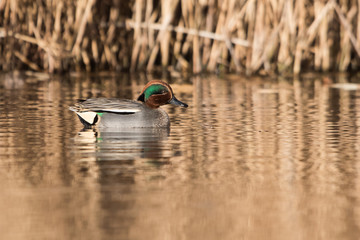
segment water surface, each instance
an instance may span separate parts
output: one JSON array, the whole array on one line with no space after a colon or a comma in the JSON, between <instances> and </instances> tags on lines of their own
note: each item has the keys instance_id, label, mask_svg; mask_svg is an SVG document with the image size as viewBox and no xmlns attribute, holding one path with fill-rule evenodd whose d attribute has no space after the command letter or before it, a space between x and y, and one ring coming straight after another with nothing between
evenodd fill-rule
<instances>
[{"instance_id":1,"label":"water surface","mask_svg":"<svg viewBox=\"0 0 360 240\"><path fill-rule=\"evenodd\" d=\"M2 74L0 78L0 212L0 239L357 239L360 234L360 152L360 79L341 75L324 76L308 75L297 78L247 78L236 76L217 77L213 76L165 79L170 82L178 99L189 104L189 108L185 109L169 106L164 107L171 117L171 130L104 131L83 129L75 114L67 109L78 99L92 97L113 97L135 99L151 77L132 77L114 74L55 76L39 74Z\"/></svg>"}]
</instances>

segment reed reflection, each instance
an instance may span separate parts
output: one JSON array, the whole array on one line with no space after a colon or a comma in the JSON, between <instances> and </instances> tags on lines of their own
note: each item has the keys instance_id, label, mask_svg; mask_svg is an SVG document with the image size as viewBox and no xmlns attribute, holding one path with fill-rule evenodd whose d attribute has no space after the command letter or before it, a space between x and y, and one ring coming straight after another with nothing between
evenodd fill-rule
<instances>
[{"instance_id":1,"label":"reed reflection","mask_svg":"<svg viewBox=\"0 0 360 240\"><path fill-rule=\"evenodd\" d=\"M304 239L329 239L356 238L360 233L359 171L360 167L360 98L359 81L355 78L334 75L331 82L318 76L268 79L258 78L245 79L237 76L194 78L184 84L173 84L179 98L190 104L188 109L165 107L171 118L171 131L144 130L119 132L111 130L99 131L95 129L79 131L83 126L68 108L77 98L100 97L114 97L134 99L144 87L145 79L122 79L112 76L77 78L64 82L54 79L47 81L30 79L0 87L0 167L1 189L0 204L3 217L0 219L1 237L5 239L24 239L27 235L45 239L52 232L64 239L74 238L119 239L161 239L179 236L189 239L252 239L290 239L297 235ZM17 229L20 218L25 228L16 236L12 235Z\"/></svg>"},{"instance_id":2,"label":"reed reflection","mask_svg":"<svg viewBox=\"0 0 360 240\"><path fill-rule=\"evenodd\" d=\"M270 226L286 226L281 232L290 234L296 229L309 228L301 234L316 237L316 231L328 231L326 237L347 235L354 236L359 232L359 210L352 207L354 203L359 203L358 189L360 185L358 174L359 157L359 83L354 82L348 85L349 79L335 76L335 81L346 83L338 85L325 83L322 77L295 79L278 78L275 82L253 78L249 81L240 78L233 81L210 78L205 79L199 78L194 79L193 106L193 115L185 124L190 130L184 128L175 130L177 138L186 138L186 150L196 141L198 147L186 156L193 160L188 167L197 173L192 175L199 181L203 180L210 184L223 184L219 193L223 199L222 204L231 204L224 199L233 199L239 201L235 208L227 211L229 217L232 211L241 214L246 207L248 216L254 221L258 223L257 227L263 228L265 232L251 233L251 237L266 238L271 231L276 236L275 230ZM327 229L326 225L332 225L336 222L340 228ZM208 219L207 223L214 227L217 222ZM253 205L257 201L261 203L258 208ZM338 219L348 219L346 224ZM292 223L288 224L286 219L292 219ZM195 129L201 129L201 133L196 133ZM259 201L257 194L263 194ZM209 198L217 198L209 193ZM194 223L192 227L202 227ZM200 193L207 195L205 190Z\"/></svg>"}]
</instances>

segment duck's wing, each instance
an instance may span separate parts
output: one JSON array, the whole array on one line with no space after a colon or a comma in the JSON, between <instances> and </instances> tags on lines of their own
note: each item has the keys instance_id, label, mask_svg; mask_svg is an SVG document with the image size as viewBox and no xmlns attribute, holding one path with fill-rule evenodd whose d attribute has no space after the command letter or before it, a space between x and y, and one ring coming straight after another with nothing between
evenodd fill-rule
<instances>
[{"instance_id":1,"label":"duck's wing","mask_svg":"<svg viewBox=\"0 0 360 240\"><path fill-rule=\"evenodd\" d=\"M78 113L85 112L91 112L102 113L107 112L121 114L133 114L142 110L141 109L142 104L138 102L130 100L108 99L102 98L98 98L100 99L88 99L84 101L80 101L73 106L69 109Z\"/></svg>"}]
</instances>

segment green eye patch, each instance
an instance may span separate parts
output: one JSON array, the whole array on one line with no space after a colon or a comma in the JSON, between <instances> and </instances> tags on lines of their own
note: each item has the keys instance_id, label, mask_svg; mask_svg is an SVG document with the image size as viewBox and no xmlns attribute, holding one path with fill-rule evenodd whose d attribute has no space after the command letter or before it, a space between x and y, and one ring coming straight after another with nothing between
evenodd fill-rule
<instances>
[{"instance_id":1,"label":"green eye patch","mask_svg":"<svg viewBox=\"0 0 360 240\"><path fill-rule=\"evenodd\" d=\"M145 97L145 101L151 96L155 94L160 94L167 93L168 91L167 87L163 86L164 85L154 84L156 85L152 85L147 88L144 92Z\"/></svg>"}]
</instances>

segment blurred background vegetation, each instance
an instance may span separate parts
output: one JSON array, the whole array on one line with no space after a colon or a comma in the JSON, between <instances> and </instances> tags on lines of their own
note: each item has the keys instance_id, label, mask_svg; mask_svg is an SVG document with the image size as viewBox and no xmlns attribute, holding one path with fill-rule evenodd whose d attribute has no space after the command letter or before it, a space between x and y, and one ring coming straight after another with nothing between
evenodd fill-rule
<instances>
[{"instance_id":1,"label":"blurred background vegetation","mask_svg":"<svg viewBox=\"0 0 360 240\"><path fill-rule=\"evenodd\" d=\"M136 0L128 1L108 0L0 0L0 70L5 71L29 69L36 71L50 72L115 70L120 71L148 71L167 70L188 73L211 72L234 72L250 74L297 73L304 71L356 71L360 65L360 0L350 0L310 1L304 0L251 0L247 1L231 0Z\"/></svg>"}]
</instances>

